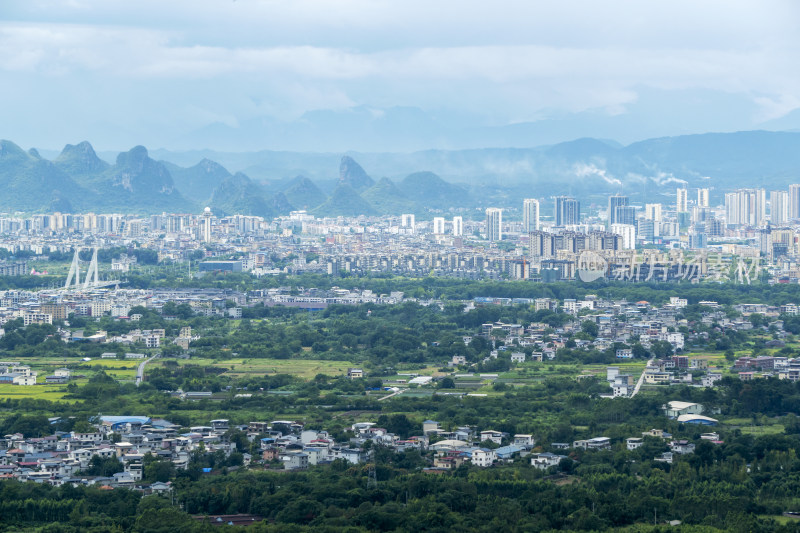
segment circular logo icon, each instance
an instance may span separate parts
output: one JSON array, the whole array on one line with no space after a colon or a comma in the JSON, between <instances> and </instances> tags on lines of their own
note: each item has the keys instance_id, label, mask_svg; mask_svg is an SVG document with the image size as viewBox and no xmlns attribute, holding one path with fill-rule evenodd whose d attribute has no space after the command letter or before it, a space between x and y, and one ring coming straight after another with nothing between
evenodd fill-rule
<instances>
[{"instance_id":1,"label":"circular logo icon","mask_svg":"<svg viewBox=\"0 0 800 533\"><path fill-rule=\"evenodd\" d=\"M594 251L586 250L579 255L577 266L577 273L580 280L588 283L600 279L606 275L607 267L607 262L600 254Z\"/></svg>"}]
</instances>

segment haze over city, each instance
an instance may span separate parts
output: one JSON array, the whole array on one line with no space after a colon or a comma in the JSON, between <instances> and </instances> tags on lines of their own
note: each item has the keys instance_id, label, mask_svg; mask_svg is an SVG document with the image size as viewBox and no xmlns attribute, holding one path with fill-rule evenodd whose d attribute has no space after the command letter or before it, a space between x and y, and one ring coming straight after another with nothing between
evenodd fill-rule
<instances>
[{"instance_id":1,"label":"haze over city","mask_svg":"<svg viewBox=\"0 0 800 533\"><path fill-rule=\"evenodd\" d=\"M1 75L0 136L23 146L59 150L66 144L89 139L98 150L121 151L137 144L170 149L341 151L348 150L398 152L431 148L528 147L586 137L608 138L625 144L650 137L757 129L790 130L800 128L800 72L795 65L800 53L800 6L794 2L613 2L572 1L555 3L485 2L293 1L220 0L157 2L27 0L4 2L0 31Z\"/></svg>"}]
</instances>

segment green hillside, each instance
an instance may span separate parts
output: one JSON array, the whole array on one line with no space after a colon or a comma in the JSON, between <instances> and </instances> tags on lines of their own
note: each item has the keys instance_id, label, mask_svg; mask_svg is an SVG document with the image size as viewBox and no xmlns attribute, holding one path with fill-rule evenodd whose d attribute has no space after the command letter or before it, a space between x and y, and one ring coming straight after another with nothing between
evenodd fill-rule
<instances>
[{"instance_id":1,"label":"green hillside","mask_svg":"<svg viewBox=\"0 0 800 533\"><path fill-rule=\"evenodd\" d=\"M265 192L258 184L242 173L238 173L223 180L213 193L210 202L212 210L217 215L228 215L237 214L259 216L269 218L273 217L273 211L266 198Z\"/></svg>"},{"instance_id":2,"label":"green hillside","mask_svg":"<svg viewBox=\"0 0 800 533\"><path fill-rule=\"evenodd\" d=\"M311 211L312 214L319 216L326 216L330 217L337 216L375 215L378 212L351 187L345 184L340 184L333 192L330 198L323 204Z\"/></svg>"},{"instance_id":3,"label":"green hillside","mask_svg":"<svg viewBox=\"0 0 800 533\"><path fill-rule=\"evenodd\" d=\"M373 186L375 182L355 160L348 156L343 156L340 163L339 176L339 184L346 185L352 187L355 191L360 193Z\"/></svg>"},{"instance_id":4,"label":"green hillside","mask_svg":"<svg viewBox=\"0 0 800 533\"><path fill-rule=\"evenodd\" d=\"M409 175L398 184L398 189L410 199L427 208L443 208L464 206L470 204L470 197L468 192L459 186L447 182L433 172L417 172Z\"/></svg>"},{"instance_id":5,"label":"green hillside","mask_svg":"<svg viewBox=\"0 0 800 533\"><path fill-rule=\"evenodd\" d=\"M217 187L227 178L231 176L230 172L223 166L208 159L203 159L194 166L186 168L169 163L165 163L173 179L174 184L184 197L198 204L203 204L207 202Z\"/></svg>"},{"instance_id":6,"label":"green hillside","mask_svg":"<svg viewBox=\"0 0 800 533\"><path fill-rule=\"evenodd\" d=\"M53 163L40 157L34 149L29 154L12 142L3 139L0 143L0 189L4 192L0 196L0 209L11 212L16 211L48 211L55 207L64 210L86 205L89 196L85 190L68 175Z\"/></svg>"},{"instance_id":7,"label":"green hillside","mask_svg":"<svg viewBox=\"0 0 800 533\"><path fill-rule=\"evenodd\" d=\"M378 183L360 195L380 214L400 214L414 211L416 207L416 203L401 192L391 180L387 178L382 178Z\"/></svg>"},{"instance_id":8,"label":"green hillside","mask_svg":"<svg viewBox=\"0 0 800 533\"><path fill-rule=\"evenodd\" d=\"M310 210L322 204L327 200L327 196L323 193L315 183L305 176L299 175L290 182L289 186L282 191L288 202L300 209Z\"/></svg>"}]
</instances>

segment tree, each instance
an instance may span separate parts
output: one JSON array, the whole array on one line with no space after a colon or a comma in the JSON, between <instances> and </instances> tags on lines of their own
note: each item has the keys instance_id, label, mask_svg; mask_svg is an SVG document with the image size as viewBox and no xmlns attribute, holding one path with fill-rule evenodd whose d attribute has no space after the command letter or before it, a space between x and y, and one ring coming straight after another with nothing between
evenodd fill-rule
<instances>
[{"instance_id":1,"label":"tree","mask_svg":"<svg viewBox=\"0 0 800 533\"><path fill-rule=\"evenodd\" d=\"M378 426L387 429L388 432L393 433L404 439L408 437L416 428L414 424L403 414L396 414L390 416L382 415L379 417L377 422Z\"/></svg>"},{"instance_id":2,"label":"tree","mask_svg":"<svg viewBox=\"0 0 800 533\"><path fill-rule=\"evenodd\" d=\"M650 352L657 358L662 359L673 355L673 350L672 346L669 342L665 341L656 341L651 344Z\"/></svg>"},{"instance_id":3,"label":"tree","mask_svg":"<svg viewBox=\"0 0 800 533\"><path fill-rule=\"evenodd\" d=\"M188 533L194 530L194 526L195 522L190 515L173 507L167 507L158 509L148 509L139 516L135 522L134 531L138 533Z\"/></svg>"},{"instance_id":4,"label":"tree","mask_svg":"<svg viewBox=\"0 0 800 533\"><path fill-rule=\"evenodd\" d=\"M454 389L455 387L455 383L453 379L449 377L446 377L439 381L438 386L439 389Z\"/></svg>"},{"instance_id":5,"label":"tree","mask_svg":"<svg viewBox=\"0 0 800 533\"><path fill-rule=\"evenodd\" d=\"M581 331L587 334L593 338L596 338L599 332L597 324L593 321L589 320L586 320L581 323Z\"/></svg>"}]
</instances>

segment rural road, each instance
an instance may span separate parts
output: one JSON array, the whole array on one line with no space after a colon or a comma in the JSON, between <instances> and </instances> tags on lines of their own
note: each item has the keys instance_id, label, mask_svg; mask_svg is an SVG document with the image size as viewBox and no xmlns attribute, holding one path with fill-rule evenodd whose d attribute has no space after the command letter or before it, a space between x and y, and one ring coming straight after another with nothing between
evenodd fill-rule
<instances>
[{"instance_id":1,"label":"rural road","mask_svg":"<svg viewBox=\"0 0 800 533\"><path fill-rule=\"evenodd\" d=\"M145 360L140 363L137 370L136 381L136 386L139 386L143 380L145 365L152 360L158 357L157 355Z\"/></svg>"},{"instance_id":2,"label":"rural road","mask_svg":"<svg viewBox=\"0 0 800 533\"><path fill-rule=\"evenodd\" d=\"M631 398L635 397L636 395L639 391L644 380L645 375L645 371L644 369L640 377L635 386L633 393L631 394ZM653 358L648 361L646 367L651 365L656 360Z\"/></svg>"},{"instance_id":3,"label":"rural road","mask_svg":"<svg viewBox=\"0 0 800 533\"><path fill-rule=\"evenodd\" d=\"M382 401L389 398L393 397L403 392L405 390L401 389L400 390L393 392L390 394L383 397L377 399L377 401Z\"/></svg>"}]
</instances>

